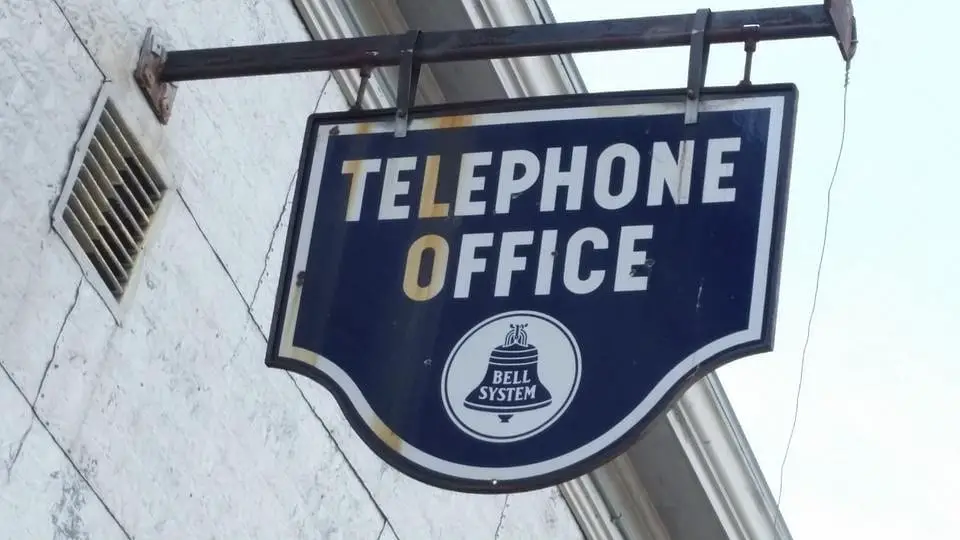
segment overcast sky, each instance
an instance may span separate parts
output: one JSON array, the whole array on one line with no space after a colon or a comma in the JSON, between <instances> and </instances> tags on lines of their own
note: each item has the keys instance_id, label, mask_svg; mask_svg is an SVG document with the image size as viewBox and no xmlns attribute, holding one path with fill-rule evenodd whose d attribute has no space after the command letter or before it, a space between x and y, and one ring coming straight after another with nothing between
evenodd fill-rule
<instances>
[{"instance_id":1,"label":"overcast sky","mask_svg":"<svg viewBox=\"0 0 960 540\"><path fill-rule=\"evenodd\" d=\"M800 399L799 421L787 461L781 509L795 539L957 539L960 521L960 358L952 340L960 331L960 244L955 237L960 230L960 176L950 160L960 154L955 84L960 78L946 51L953 49L960 6L957 2L926 2L921 10L900 2L855 0L860 47L852 65L845 152L833 193L828 241ZM718 371L774 495L779 487L780 466L793 416L803 342L812 302L830 179L840 140L844 65L834 41L824 38L760 44L754 60L754 83L794 82L800 93L775 352L740 360ZM664 88L685 86L688 48L577 55L575 59L590 91ZM687 0L548 0L558 22L692 12L703 7L720 10L811 4L818 2ZM742 44L711 48L708 84L736 84L742 74Z\"/></svg>"}]
</instances>

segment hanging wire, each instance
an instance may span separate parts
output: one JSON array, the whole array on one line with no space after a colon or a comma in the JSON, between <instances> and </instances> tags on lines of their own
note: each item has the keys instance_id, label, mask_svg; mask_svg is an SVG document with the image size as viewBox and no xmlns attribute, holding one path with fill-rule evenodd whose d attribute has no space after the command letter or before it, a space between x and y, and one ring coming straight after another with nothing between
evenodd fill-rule
<instances>
[{"instance_id":1,"label":"hanging wire","mask_svg":"<svg viewBox=\"0 0 960 540\"><path fill-rule=\"evenodd\" d=\"M780 478L776 503L779 508L783 492L784 476L785 468L794 435L796 431L807 351L810 341L813 322L815 315L820 285L821 275L827 243L830 217L832 192L837 176L843 152L847 128L847 115L848 91L850 80L850 61L847 60L845 70L842 104L841 137L837 156L831 179L828 185L824 227L815 281L815 285L812 304L808 319L805 339L802 349L800 363L800 371L796 394L793 418L780 469Z\"/></svg>"}]
</instances>

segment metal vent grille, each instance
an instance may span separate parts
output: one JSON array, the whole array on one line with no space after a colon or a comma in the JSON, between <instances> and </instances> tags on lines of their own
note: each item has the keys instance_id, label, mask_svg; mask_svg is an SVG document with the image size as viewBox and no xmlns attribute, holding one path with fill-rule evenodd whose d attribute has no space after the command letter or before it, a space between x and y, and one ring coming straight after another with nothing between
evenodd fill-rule
<instances>
[{"instance_id":1,"label":"metal vent grille","mask_svg":"<svg viewBox=\"0 0 960 540\"><path fill-rule=\"evenodd\" d=\"M113 298L119 301L126 291L143 252L149 229L167 191L167 187L125 123L111 99L102 99L98 111L86 129L86 148L80 147L71 171L73 178L58 207L62 221L75 241L74 252L78 246Z\"/></svg>"}]
</instances>

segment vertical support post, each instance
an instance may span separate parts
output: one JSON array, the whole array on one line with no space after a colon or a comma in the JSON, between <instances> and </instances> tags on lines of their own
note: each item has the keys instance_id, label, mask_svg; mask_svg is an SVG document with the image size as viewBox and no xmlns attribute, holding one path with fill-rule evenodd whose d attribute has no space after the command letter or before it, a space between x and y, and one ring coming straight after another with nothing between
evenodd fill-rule
<instances>
[{"instance_id":1,"label":"vertical support post","mask_svg":"<svg viewBox=\"0 0 960 540\"><path fill-rule=\"evenodd\" d=\"M362 104L372 71L371 66L364 66L360 68L360 74L359 72L360 79L354 103L350 106L350 110L362 110Z\"/></svg>"},{"instance_id":2,"label":"vertical support post","mask_svg":"<svg viewBox=\"0 0 960 540\"><path fill-rule=\"evenodd\" d=\"M751 77L753 56L757 47L757 35L760 29L759 25L752 24L743 26L745 37L744 45L745 57L743 80L737 85L740 87L748 87L752 85Z\"/></svg>"},{"instance_id":3,"label":"vertical support post","mask_svg":"<svg viewBox=\"0 0 960 540\"><path fill-rule=\"evenodd\" d=\"M695 13L691 35L691 41L689 62L685 116L685 125L697 124L701 92L705 83L706 70L709 51L709 44L704 37L711 13L710 9L700 9Z\"/></svg>"},{"instance_id":4,"label":"vertical support post","mask_svg":"<svg viewBox=\"0 0 960 540\"><path fill-rule=\"evenodd\" d=\"M416 91L420 69L420 62L415 58L417 46L421 36L421 30L409 31L400 55L399 75L397 91L395 121L395 137L405 137L409 121L409 111L415 100Z\"/></svg>"}]
</instances>

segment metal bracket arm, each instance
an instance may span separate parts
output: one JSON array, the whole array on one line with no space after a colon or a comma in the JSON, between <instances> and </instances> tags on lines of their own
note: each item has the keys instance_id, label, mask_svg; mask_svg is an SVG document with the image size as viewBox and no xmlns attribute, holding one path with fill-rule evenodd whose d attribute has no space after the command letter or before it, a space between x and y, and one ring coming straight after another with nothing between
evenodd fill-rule
<instances>
[{"instance_id":1,"label":"metal bracket arm","mask_svg":"<svg viewBox=\"0 0 960 540\"><path fill-rule=\"evenodd\" d=\"M691 45L691 57L688 76L688 118L695 122L695 108L703 82L708 47L712 44L745 42L745 27L756 28L749 34L755 41L831 37L837 41L844 60L849 62L856 52L857 36L852 0L824 0L812 5L721 11L700 10L695 13L622 19L407 33L190 50L165 51L155 43L149 30L141 50L134 77L160 121L165 124L169 118L177 81L199 80L393 66L400 66L400 83L397 94L397 136L404 136L421 64L668 47Z\"/></svg>"},{"instance_id":2,"label":"metal bracket arm","mask_svg":"<svg viewBox=\"0 0 960 540\"><path fill-rule=\"evenodd\" d=\"M693 14L676 14L637 18L471 29L422 32L417 49L417 59L424 63L493 59L545 55L682 46L690 44ZM336 39L190 50L169 51L159 79L165 82L350 69L398 65L407 34L392 34ZM830 37L844 41L847 34L852 38L854 27L851 0L826 0L813 5L712 12L705 38L712 44L743 42L743 26L751 24L760 25L757 41ZM841 47L841 53L852 56L852 50Z\"/></svg>"}]
</instances>

